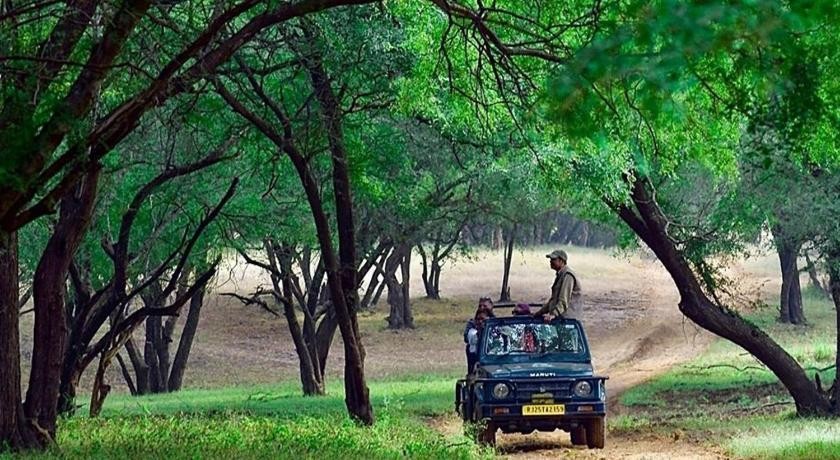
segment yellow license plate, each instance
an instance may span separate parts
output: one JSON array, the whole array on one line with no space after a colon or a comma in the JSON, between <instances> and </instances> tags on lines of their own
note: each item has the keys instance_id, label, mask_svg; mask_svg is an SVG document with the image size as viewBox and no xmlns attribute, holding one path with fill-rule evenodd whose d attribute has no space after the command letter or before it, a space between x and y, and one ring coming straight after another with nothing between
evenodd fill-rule
<instances>
[{"instance_id":1,"label":"yellow license plate","mask_svg":"<svg viewBox=\"0 0 840 460\"><path fill-rule=\"evenodd\" d=\"M561 404L549 404L545 405L527 405L523 406L522 410L522 414L525 415L537 416L544 415L563 415L565 412L565 406Z\"/></svg>"}]
</instances>

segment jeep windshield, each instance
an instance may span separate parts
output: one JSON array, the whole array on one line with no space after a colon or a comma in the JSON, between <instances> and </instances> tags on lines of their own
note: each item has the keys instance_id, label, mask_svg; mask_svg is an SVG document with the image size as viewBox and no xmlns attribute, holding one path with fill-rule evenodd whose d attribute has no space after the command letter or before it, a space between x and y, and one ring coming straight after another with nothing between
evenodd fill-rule
<instances>
[{"instance_id":1,"label":"jeep windshield","mask_svg":"<svg viewBox=\"0 0 840 460\"><path fill-rule=\"evenodd\" d=\"M492 321L487 325L484 335L483 355L489 361L522 361L543 360L550 356L552 359L569 360L586 360L588 356L584 340L576 323L557 321L550 323L539 321L507 322L498 322Z\"/></svg>"}]
</instances>

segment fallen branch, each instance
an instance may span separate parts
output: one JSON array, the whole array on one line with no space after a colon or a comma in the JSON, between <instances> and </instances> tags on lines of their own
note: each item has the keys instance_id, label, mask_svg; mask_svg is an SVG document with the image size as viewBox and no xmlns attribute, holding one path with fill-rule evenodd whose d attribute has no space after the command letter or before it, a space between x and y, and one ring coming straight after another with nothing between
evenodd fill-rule
<instances>
[{"instance_id":1,"label":"fallen branch","mask_svg":"<svg viewBox=\"0 0 840 460\"><path fill-rule=\"evenodd\" d=\"M261 296L268 295L274 295L270 292L259 289L249 297L243 296L233 292L221 293L219 294L222 296L232 297L242 302L243 304L248 306L253 305L257 305L266 311L277 317L281 316L279 312L274 309L265 301L260 298Z\"/></svg>"},{"instance_id":2,"label":"fallen branch","mask_svg":"<svg viewBox=\"0 0 840 460\"><path fill-rule=\"evenodd\" d=\"M793 404L795 401L790 400L788 401L774 402L755 407L748 410L747 413L754 413L759 411L763 409L780 406Z\"/></svg>"},{"instance_id":3,"label":"fallen branch","mask_svg":"<svg viewBox=\"0 0 840 460\"><path fill-rule=\"evenodd\" d=\"M690 369L707 370L715 368L729 368L741 372L745 372L748 370L754 370L766 372L770 372L769 369L763 367L753 366L738 367L738 366L727 364L713 364L715 365L701 366L686 366L686 368Z\"/></svg>"}]
</instances>

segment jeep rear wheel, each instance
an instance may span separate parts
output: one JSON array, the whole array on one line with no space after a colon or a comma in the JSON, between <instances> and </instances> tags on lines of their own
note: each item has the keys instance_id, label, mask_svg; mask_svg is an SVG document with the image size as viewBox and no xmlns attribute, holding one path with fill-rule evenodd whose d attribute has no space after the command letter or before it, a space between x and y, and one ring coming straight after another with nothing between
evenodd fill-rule
<instances>
[{"instance_id":1,"label":"jeep rear wheel","mask_svg":"<svg viewBox=\"0 0 840 460\"><path fill-rule=\"evenodd\" d=\"M570 430L571 441L573 445L578 446L587 444L587 439L585 426L580 425Z\"/></svg>"},{"instance_id":2,"label":"jeep rear wheel","mask_svg":"<svg viewBox=\"0 0 840 460\"><path fill-rule=\"evenodd\" d=\"M586 443L589 448L596 448L600 449L604 448L606 435L605 430L605 417L599 417L591 420L587 423L586 430Z\"/></svg>"}]
</instances>

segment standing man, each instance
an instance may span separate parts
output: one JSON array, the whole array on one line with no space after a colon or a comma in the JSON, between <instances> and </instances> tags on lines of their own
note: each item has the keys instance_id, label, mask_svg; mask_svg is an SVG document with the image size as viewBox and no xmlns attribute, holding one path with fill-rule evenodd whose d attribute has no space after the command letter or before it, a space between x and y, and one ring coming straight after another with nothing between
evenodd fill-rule
<instances>
[{"instance_id":1,"label":"standing man","mask_svg":"<svg viewBox=\"0 0 840 460\"><path fill-rule=\"evenodd\" d=\"M565 251L561 250L556 250L545 256L550 259L550 267L557 272L551 291L551 299L533 316L542 316L547 323L556 317L574 317L580 311L580 285L575 274L567 266L568 257Z\"/></svg>"}]
</instances>

